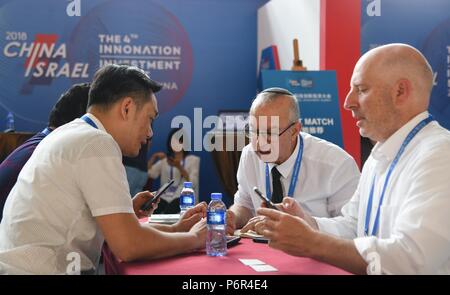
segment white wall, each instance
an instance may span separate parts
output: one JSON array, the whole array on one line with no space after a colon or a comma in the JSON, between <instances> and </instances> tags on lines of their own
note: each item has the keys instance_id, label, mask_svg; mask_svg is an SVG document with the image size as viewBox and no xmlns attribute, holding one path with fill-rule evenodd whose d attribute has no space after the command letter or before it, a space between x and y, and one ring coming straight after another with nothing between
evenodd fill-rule
<instances>
[{"instance_id":1,"label":"white wall","mask_svg":"<svg viewBox=\"0 0 450 295\"><path fill-rule=\"evenodd\" d=\"M309 70L319 70L320 64L320 0L272 0L258 10L258 29L257 33L258 61L258 68L261 54L261 50L271 45L277 45L281 69L284 70L290 70L292 65L293 57L293 51L292 40L295 38L299 39L300 57L303 61L303 65Z\"/></svg>"}]
</instances>

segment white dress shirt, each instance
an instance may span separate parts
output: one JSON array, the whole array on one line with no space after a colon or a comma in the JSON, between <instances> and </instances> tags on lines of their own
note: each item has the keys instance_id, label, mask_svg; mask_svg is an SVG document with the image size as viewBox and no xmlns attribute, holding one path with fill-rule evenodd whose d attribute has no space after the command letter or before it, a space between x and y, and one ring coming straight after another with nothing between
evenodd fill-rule
<instances>
[{"instance_id":1,"label":"white dress shirt","mask_svg":"<svg viewBox=\"0 0 450 295\"><path fill-rule=\"evenodd\" d=\"M418 115L396 132L383 143L376 144L364 167L358 188L351 200L342 210L344 216L331 219L316 218L320 230L344 238L353 239L357 250L370 266L376 266L370 263L379 263L378 267L381 272L387 274L450 274L450 183L449 179L450 163L450 132L434 121L425 126L413 139L406 148L390 178L381 207L378 231L375 236L365 236L364 229L368 199L374 174L377 174L371 211L370 230L371 234L379 203L381 192L389 166L409 132L421 121L428 117L429 113L425 112ZM374 257L380 257L375 262Z\"/></svg>"},{"instance_id":2,"label":"white dress shirt","mask_svg":"<svg viewBox=\"0 0 450 295\"><path fill-rule=\"evenodd\" d=\"M81 270L95 269L99 259L104 239L94 217L116 213L134 213L122 159L122 154L118 145L94 116L89 117L97 124L97 130L81 119L77 119L56 129L41 142L20 173L16 184L13 188L6 202L0 228L0 273L23 274L64 274L75 256L80 256Z\"/></svg>"},{"instance_id":3,"label":"white dress shirt","mask_svg":"<svg viewBox=\"0 0 450 295\"><path fill-rule=\"evenodd\" d=\"M166 158L165 158L155 163L148 171L149 177L153 179L160 177L161 184L165 184L170 180L171 172L172 170L172 176L175 181L172 186L177 189L171 194L167 192L160 197L169 203L175 199L179 198L183 185L186 180L182 176L177 168L169 165ZM192 183L195 194L196 202L197 204L199 200L199 180L200 158L197 156L189 154L185 157L182 165L187 172Z\"/></svg>"},{"instance_id":4,"label":"white dress shirt","mask_svg":"<svg viewBox=\"0 0 450 295\"><path fill-rule=\"evenodd\" d=\"M302 132L304 147L300 171L293 196L303 207L306 211L315 216L330 217L339 215L343 205L346 204L356 189L360 174L358 167L353 158L339 147L331 143ZM233 203L250 209L253 213L261 206L261 200L253 191L253 186L258 187L266 196L266 165L252 149L248 144L242 151L237 175L238 187ZM298 139L296 148L289 158L283 163L276 167L280 173L284 196L287 195L294 168L295 163L299 148ZM274 164L269 164L270 171ZM272 178L270 174L270 182L272 186Z\"/></svg>"}]
</instances>

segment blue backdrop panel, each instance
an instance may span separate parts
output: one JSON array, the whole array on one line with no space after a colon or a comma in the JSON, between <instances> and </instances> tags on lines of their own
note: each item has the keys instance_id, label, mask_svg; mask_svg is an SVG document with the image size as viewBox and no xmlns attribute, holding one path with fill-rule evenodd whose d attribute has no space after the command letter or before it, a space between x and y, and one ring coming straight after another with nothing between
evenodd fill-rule
<instances>
[{"instance_id":1,"label":"blue backdrop panel","mask_svg":"<svg viewBox=\"0 0 450 295\"><path fill-rule=\"evenodd\" d=\"M419 49L426 57L432 66L435 76L435 85L433 89L429 110L434 117L443 126L450 130L450 1L446 0L382 0L377 3L373 1L362 0L362 8L361 49L363 54L374 47L388 43L400 42L409 44ZM370 9L375 3L378 9ZM377 12L375 15L369 11Z\"/></svg>"},{"instance_id":2,"label":"blue backdrop panel","mask_svg":"<svg viewBox=\"0 0 450 295\"><path fill-rule=\"evenodd\" d=\"M334 143L343 148L343 144L339 106L337 92L336 71L281 71L261 70L263 90L270 87L281 87L287 89L295 95L299 103L303 131Z\"/></svg>"},{"instance_id":3,"label":"blue backdrop panel","mask_svg":"<svg viewBox=\"0 0 450 295\"><path fill-rule=\"evenodd\" d=\"M248 109L256 87L256 25L257 9L268 1L264 0L126 0L99 0L81 1L81 16L67 16L66 9L70 1L52 0L0 0L0 109L1 129L5 128L4 119L8 111L14 112L17 131L40 131L46 124L49 111L61 93L75 83L90 81L100 65L111 62L136 65L149 72L152 78L164 83L164 89L157 95L161 117L154 123L155 135L150 152L166 150L166 139L173 116L184 115L194 121L194 107L202 107L202 116L217 115L220 109ZM201 158L200 199L208 199L211 192L223 190L218 179L210 154L204 151L195 151ZM209 130L202 130L202 135L206 134Z\"/></svg>"}]
</instances>

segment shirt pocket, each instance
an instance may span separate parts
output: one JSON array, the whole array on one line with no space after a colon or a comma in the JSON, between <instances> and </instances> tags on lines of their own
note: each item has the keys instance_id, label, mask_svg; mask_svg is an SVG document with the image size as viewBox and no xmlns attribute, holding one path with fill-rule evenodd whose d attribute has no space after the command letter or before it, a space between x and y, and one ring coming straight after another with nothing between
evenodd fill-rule
<instances>
[{"instance_id":1,"label":"shirt pocket","mask_svg":"<svg viewBox=\"0 0 450 295\"><path fill-rule=\"evenodd\" d=\"M390 237L394 227L396 219L399 214L400 210L400 206L390 205L382 205L381 208L380 213L379 228L379 232L378 237L381 238L388 238Z\"/></svg>"}]
</instances>

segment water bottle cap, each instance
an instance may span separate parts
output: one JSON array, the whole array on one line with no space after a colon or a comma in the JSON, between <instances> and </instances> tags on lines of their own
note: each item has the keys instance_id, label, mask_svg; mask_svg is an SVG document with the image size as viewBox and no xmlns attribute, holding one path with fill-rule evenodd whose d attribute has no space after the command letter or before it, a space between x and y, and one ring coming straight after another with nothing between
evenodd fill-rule
<instances>
[{"instance_id":1,"label":"water bottle cap","mask_svg":"<svg viewBox=\"0 0 450 295\"><path fill-rule=\"evenodd\" d=\"M192 188L192 182L184 182L184 188Z\"/></svg>"},{"instance_id":2,"label":"water bottle cap","mask_svg":"<svg viewBox=\"0 0 450 295\"><path fill-rule=\"evenodd\" d=\"M216 200L220 199L221 201L222 197L222 193L211 193L211 198L212 200Z\"/></svg>"}]
</instances>

